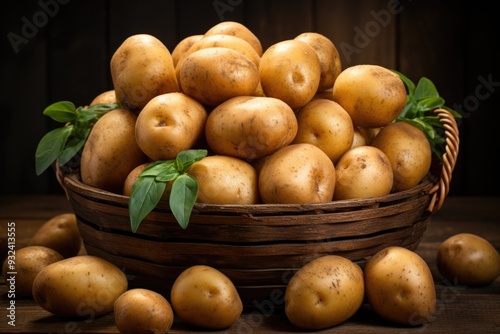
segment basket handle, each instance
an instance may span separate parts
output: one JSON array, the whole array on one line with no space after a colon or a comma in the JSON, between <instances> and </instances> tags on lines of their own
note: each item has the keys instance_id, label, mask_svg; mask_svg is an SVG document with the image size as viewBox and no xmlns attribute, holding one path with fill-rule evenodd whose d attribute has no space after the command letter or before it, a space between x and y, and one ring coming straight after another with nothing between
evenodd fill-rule
<instances>
[{"instance_id":1,"label":"basket handle","mask_svg":"<svg viewBox=\"0 0 500 334\"><path fill-rule=\"evenodd\" d=\"M460 143L458 126L455 117L447 110L442 108L434 109L434 113L438 115L441 122L445 130L446 141L445 150L442 157L442 165L440 178L436 184L430 189L429 194L432 197L428 207L428 210L433 213L439 210L442 206L446 197L449 192L450 184L452 177L452 173L456 164L459 150L459 141Z\"/></svg>"}]
</instances>

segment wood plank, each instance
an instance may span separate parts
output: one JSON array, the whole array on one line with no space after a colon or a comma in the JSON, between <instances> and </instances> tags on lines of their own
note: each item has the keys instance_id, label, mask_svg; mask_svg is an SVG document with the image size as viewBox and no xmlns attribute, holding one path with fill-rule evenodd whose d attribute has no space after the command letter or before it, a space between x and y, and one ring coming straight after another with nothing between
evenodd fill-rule
<instances>
[{"instance_id":1,"label":"wood plank","mask_svg":"<svg viewBox=\"0 0 500 334\"><path fill-rule=\"evenodd\" d=\"M281 0L271 1L260 0L256 1L248 1L245 5L247 25L260 40L264 50L276 43L288 39L292 39L303 32L312 30L314 26L313 21L314 20L312 2L307 0L297 0L291 1Z\"/></svg>"},{"instance_id":2,"label":"wood plank","mask_svg":"<svg viewBox=\"0 0 500 334\"><path fill-rule=\"evenodd\" d=\"M109 3L107 27L109 34L109 49L108 62L115 51L124 40L131 35L143 33L150 34L158 38L166 45L171 53L177 40L177 18L176 1L172 0L153 0L141 3L126 1L110 0Z\"/></svg>"},{"instance_id":3,"label":"wood plank","mask_svg":"<svg viewBox=\"0 0 500 334\"><path fill-rule=\"evenodd\" d=\"M209 1L199 0L184 0L182 1L177 1L177 14L178 20L177 24L178 34L178 42L187 36L194 35L203 34L213 26L223 21L234 21L244 23L243 11L247 2L239 0L234 1L220 0Z\"/></svg>"},{"instance_id":4,"label":"wood plank","mask_svg":"<svg viewBox=\"0 0 500 334\"><path fill-rule=\"evenodd\" d=\"M2 43L0 43L0 71L2 78L0 85L0 102L2 118L0 136L0 153L1 159L0 168L1 182L0 193L20 194L34 192L43 192L47 191L50 180L53 176L49 171L40 176L36 176L34 155L38 142L49 129L49 120L41 114L48 101L47 96L47 75L46 68L47 56L47 24L53 19L40 14L41 20L34 26L33 15L42 11L37 2L9 2L0 14L0 19L2 23Z\"/></svg>"},{"instance_id":5,"label":"wood plank","mask_svg":"<svg viewBox=\"0 0 500 334\"><path fill-rule=\"evenodd\" d=\"M397 2L380 0L331 1L325 0L320 0L316 2L315 19L315 29L329 37L337 47L344 68L358 64L368 63L375 64L395 69L396 63L396 47L397 16L401 10L396 6Z\"/></svg>"}]
</instances>

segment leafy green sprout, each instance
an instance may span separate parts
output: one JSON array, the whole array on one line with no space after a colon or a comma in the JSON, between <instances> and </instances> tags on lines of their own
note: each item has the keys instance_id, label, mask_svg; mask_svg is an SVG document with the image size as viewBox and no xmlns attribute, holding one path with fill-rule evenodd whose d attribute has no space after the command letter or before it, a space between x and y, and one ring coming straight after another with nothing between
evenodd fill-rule
<instances>
[{"instance_id":1,"label":"leafy green sprout","mask_svg":"<svg viewBox=\"0 0 500 334\"><path fill-rule=\"evenodd\" d=\"M60 166L64 165L74 157L83 147L93 126L97 121L101 117L108 112L119 107L117 104L98 104L88 107L80 107L76 108L72 102L66 101L61 101L52 104L45 108L43 115L47 116L60 123L66 124L45 134L40 141L36 149L35 156L36 175L40 175L50 166L57 161Z\"/></svg>"},{"instance_id":2,"label":"leafy green sprout","mask_svg":"<svg viewBox=\"0 0 500 334\"><path fill-rule=\"evenodd\" d=\"M132 186L132 192L129 201L129 210L131 226L132 231L135 233L143 219L155 208L161 199L169 182L173 182L170 192L169 201L170 210L182 228L186 229L189 223L190 216L198 195L198 183L196 179L185 172L195 163L204 158L207 154L207 150L186 150L179 153L175 159L156 161L152 163L141 172L138 179Z\"/></svg>"},{"instance_id":3,"label":"leafy green sprout","mask_svg":"<svg viewBox=\"0 0 500 334\"><path fill-rule=\"evenodd\" d=\"M395 121L404 121L422 130L428 139L433 153L441 160L444 152L444 146L445 140L442 135L440 130L444 127L438 118L440 117L430 112L438 108L442 108L448 110L455 118L461 118L461 114L445 105L445 100L439 94L433 82L429 79L425 77L420 78L417 85L403 74L397 71L393 71L401 78L407 89L407 102L401 114L397 117Z\"/></svg>"}]
</instances>

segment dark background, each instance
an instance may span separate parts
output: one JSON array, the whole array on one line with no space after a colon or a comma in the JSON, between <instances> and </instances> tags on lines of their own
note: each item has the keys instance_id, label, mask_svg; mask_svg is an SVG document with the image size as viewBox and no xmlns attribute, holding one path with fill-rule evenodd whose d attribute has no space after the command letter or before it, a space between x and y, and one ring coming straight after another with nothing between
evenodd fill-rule
<instances>
[{"instance_id":1,"label":"dark background","mask_svg":"<svg viewBox=\"0 0 500 334\"><path fill-rule=\"evenodd\" d=\"M135 33L148 33L160 38L171 52L180 39L193 34L202 34L212 26L223 20L239 21L251 29L260 39L264 49L281 40L293 38L304 31L316 31L329 37L339 50L344 68L361 63L372 63L399 70L416 82L424 75L434 82L447 105L461 111L463 119L459 120L461 145L458 162L454 171L450 195L466 196L499 196L500 179L497 165L500 86L499 18L492 2L482 1L378 0L163 0L122 1L114 0L35 0L5 2L0 15L1 33L0 66L2 78L0 90L1 129L0 134L0 194L24 194L63 193L51 169L40 176L35 176L34 155L38 142L45 133L59 125L42 115L43 109L52 102L69 99L78 106L87 104L100 93L112 88L108 63L113 53L125 38Z\"/></svg>"}]
</instances>

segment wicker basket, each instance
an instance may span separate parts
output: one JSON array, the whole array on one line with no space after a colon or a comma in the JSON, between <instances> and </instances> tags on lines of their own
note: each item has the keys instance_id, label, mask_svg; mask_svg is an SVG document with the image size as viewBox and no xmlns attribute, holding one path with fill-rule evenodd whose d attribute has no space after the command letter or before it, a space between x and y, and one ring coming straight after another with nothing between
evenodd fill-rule
<instances>
[{"instance_id":1,"label":"wicker basket","mask_svg":"<svg viewBox=\"0 0 500 334\"><path fill-rule=\"evenodd\" d=\"M335 254L344 256L363 265L364 260L386 246L399 245L412 250L416 249L430 221L431 214L439 209L448 193L452 174L457 158L459 145L458 130L454 117L445 109L437 109L437 113L445 129L446 149L438 171L432 170L423 182L411 189L381 197L310 204L276 205L217 205L195 204L188 228L183 231L169 210L167 203L160 202L156 209L147 216L136 233L131 232L128 208L128 197L104 191L84 185L80 180L78 173L58 175L74 210L87 253L107 259L125 271L131 287L147 287L168 295L174 280L187 267L198 264L210 265L222 271L234 282L246 307L254 308L269 300L278 305L288 281L296 270L313 259L326 254Z\"/></svg>"}]
</instances>

